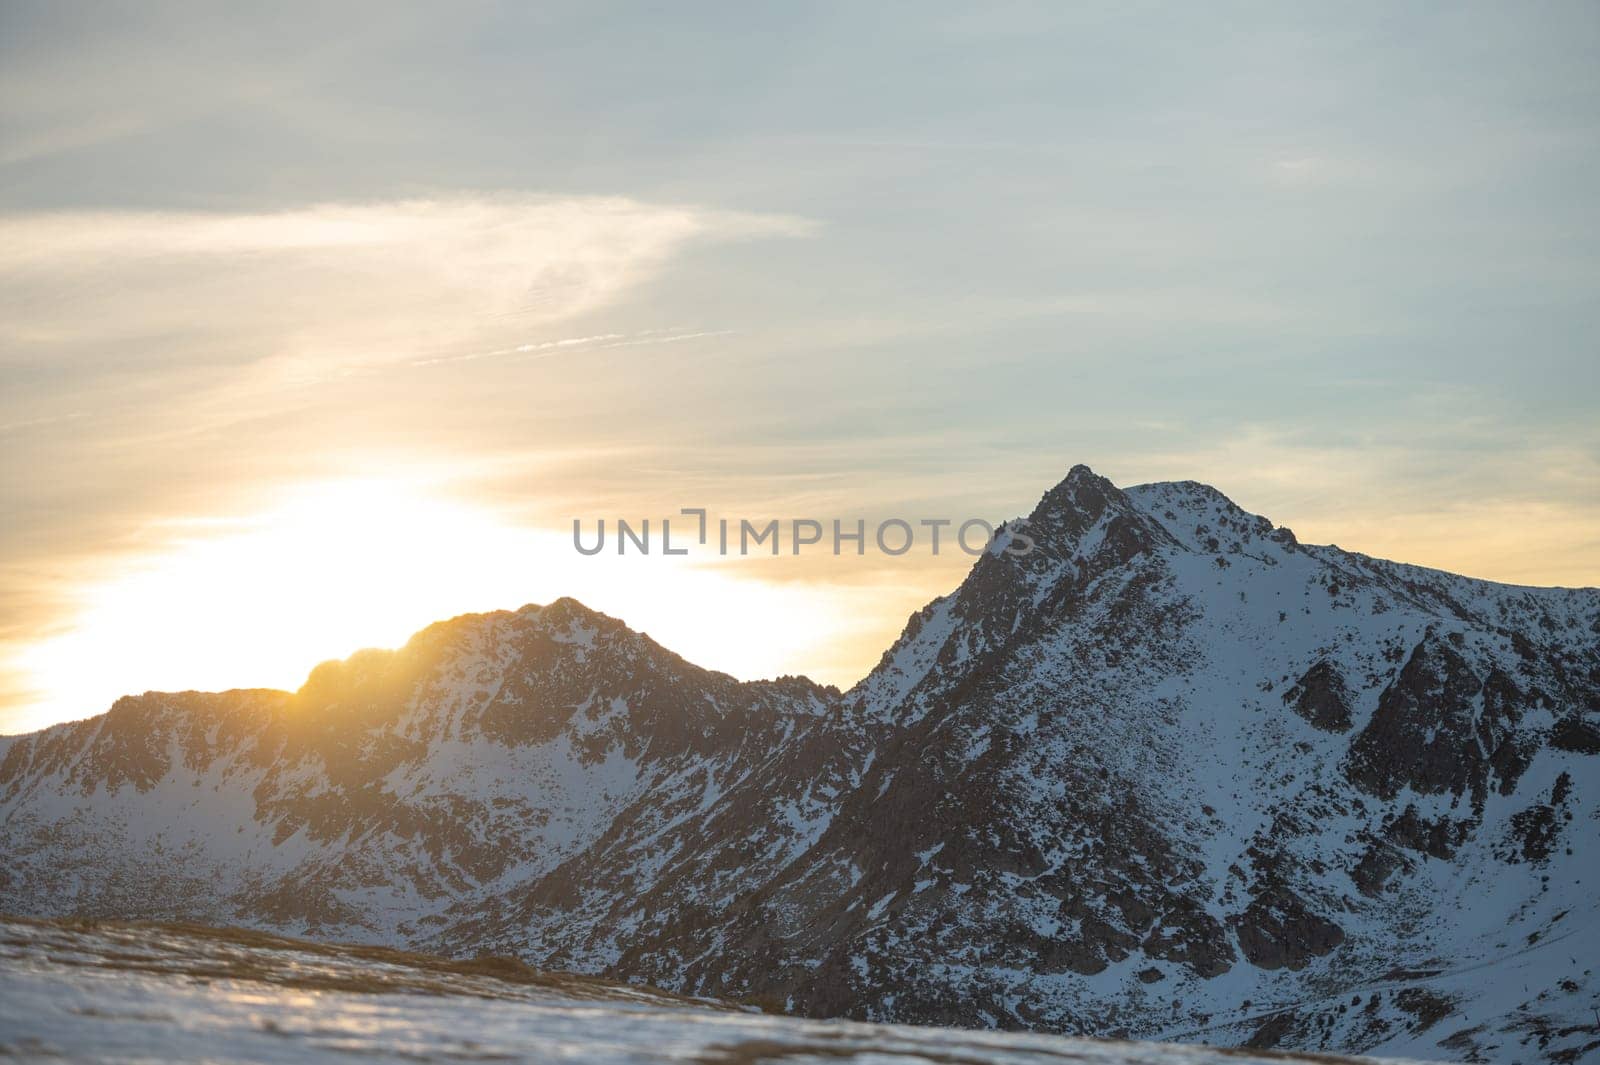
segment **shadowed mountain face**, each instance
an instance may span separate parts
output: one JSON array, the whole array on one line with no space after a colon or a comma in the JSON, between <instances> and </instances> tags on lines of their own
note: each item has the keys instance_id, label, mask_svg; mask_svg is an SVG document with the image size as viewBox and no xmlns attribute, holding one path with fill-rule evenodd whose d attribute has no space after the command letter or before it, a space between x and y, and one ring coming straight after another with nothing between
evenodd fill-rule
<instances>
[{"instance_id":1,"label":"shadowed mountain face","mask_svg":"<svg viewBox=\"0 0 1600 1065\"><path fill-rule=\"evenodd\" d=\"M1002 531L959 589L919 612L871 675L846 694L794 678L749 684L696 668L616 621L569 601L435 624L397 652L368 652L317 668L299 693L150 694L121 700L104 716L0 742L0 909L27 914L183 918L469 955L482 951L699 994L754 999L806 1014L1456 1058L1575 1060L1600 1056L1600 910L1600 591L1507 587L1300 543L1206 486L1186 482L1121 489L1077 466L1022 523ZM1025 556L1004 550L1020 532L1039 545Z\"/></svg>"}]
</instances>

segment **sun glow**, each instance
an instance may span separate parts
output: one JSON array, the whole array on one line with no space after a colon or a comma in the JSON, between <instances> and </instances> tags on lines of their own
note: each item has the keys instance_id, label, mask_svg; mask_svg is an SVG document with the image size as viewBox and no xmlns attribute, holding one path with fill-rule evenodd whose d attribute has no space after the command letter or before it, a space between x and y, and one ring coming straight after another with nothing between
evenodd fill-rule
<instances>
[{"instance_id":1,"label":"sun glow","mask_svg":"<svg viewBox=\"0 0 1600 1065\"><path fill-rule=\"evenodd\" d=\"M116 575L82 588L69 628L24 650L15 664L36 697L0 731L18 731L100 713L120 695L145 691L255 687L297 688L315 663L369 646L396 647L428 623L467 612L512 608L569 595L619 618L695 663L747 679L816 669L836 660L833 644L851 638L851 616L862 614L825 586L772 583L741 577L726 567L660 557L579 557L569 532L520 526L492 511L419 486L387 481L337 481L302 488L262 513L235 519L192 519L173 524L174 534L159 553L122 562Z\"/></svg>"}]
</instances>

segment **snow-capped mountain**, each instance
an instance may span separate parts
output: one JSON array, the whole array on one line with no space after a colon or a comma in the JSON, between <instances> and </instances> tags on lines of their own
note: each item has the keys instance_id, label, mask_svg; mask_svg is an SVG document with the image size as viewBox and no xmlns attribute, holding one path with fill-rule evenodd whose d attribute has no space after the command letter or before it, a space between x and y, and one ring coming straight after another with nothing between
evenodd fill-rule
<instances>
[{"instance_id":1,"label":"snow-capped mountain","mask_svg":"<svg viewBox=\"0 0 1600 1065\"><path fill-rule=\"evenodd\" d=\"M397 652L368 652L317 668L299 693L152 694L120 700L107 715L0 741L0 911L182 918L468 955L482 951L699 994L750 1000L812 1015L1478 1060L1600 1060L1600 603L1600 591L1509 587L1310 545L1191 481L1120 488L1078 466L1020 523L1002 529L958 590L919 611L873 673L846 694L797 678L747 684L699 668L573 600L435 624ZM1025 555L1004 550L1022 533L1038 545Z\"/></svg>"}]
</instances>

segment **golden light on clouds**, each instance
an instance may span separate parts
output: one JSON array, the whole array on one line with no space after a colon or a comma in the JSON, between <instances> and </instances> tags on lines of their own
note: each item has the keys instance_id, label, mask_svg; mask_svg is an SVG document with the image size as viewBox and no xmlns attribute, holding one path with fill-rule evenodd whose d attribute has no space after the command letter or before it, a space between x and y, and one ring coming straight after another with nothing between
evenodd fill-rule
<instances>
[{"instance_id":1,"label":"golden light on clouds","mask_svg":"<svg viewBox=\"0 0 1600 1065\"><path fill-rule=\"evenodd\" d=\"M226 336L224 351L243 350L256 380L296 382L321 379L365 365L455 353L454 345L592 311L647 277L689 243L804 233L800 219L643 204L626 199L501 196L322 205L284 211L237 214L206 212L58 212L0 217L0 276L6 313L0 334L8 342L9 358L68 345L107 345L160 338L168 343L201 332Z\"/></svg>"},{"instance_id":2,"label":"golden light on clouds","mask_svg":"<svg viewBox=\"0 0 1600 1065\"><path fill-rule=\"evenodd\" d=\"M575 594L640 626L724 606L733 614L763 587L713 578L669 612L618 592L669 579L667 566L630 585L591 567L579 581L550 570L560 544L493 510L440 492L438 472L496 461L496 454L600 453L604 443L537 426L552 397L589 389L587 369L554 367L535 388L486 385L470 374L510 360L480 358L654 348L723 335L713 327L567 328L612 307L694 245L806 234L803 220L615 198L472 194L261 211L56 211L0 215L0 367L16 385L0 393L1 484L9 521L0 531L0 621L0 732L98 713L120 694L150 688L297 686L312 663L369 645L396 646L421 626L453 614ZM733 633L716 642L679 640L705 664L763 671L775 658ZM436 436L486 422L485 389L498 419L523 433L498 449L438 447ZM807 618L823 610L820 597L788 589L776 607ZM560 513L561 497L536 500Z\"/></svg>"}]
</instances>

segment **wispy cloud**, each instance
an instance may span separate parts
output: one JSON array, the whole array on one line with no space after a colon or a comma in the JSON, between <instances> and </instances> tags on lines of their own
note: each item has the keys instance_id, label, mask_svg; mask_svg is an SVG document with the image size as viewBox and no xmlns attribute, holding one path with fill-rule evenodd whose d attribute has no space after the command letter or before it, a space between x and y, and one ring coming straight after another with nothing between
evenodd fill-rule
<instances>
[{"instance_id":1,"label":"wispy cloud","mask_svg":"<svg viewBox=\"0 0 1600 1065\"><path fill-rule=\"evenodd\" d=\"M160 340L168 357L176 340L223 337L240 362L274 361L285 376L314 376L361 364L415 360L417 353L464 345L498 332L506 315L552 322L594 310L658 271L665 262L691 243L795 235L807 229L800 220L604 198L476 197L315 206L273 213L71 212L0 217L0 278L5 284L5 325L0 328L0 357L13 364L53 358L64 352Z\"/></svg>"},{"instance_id":2,"label":"wispy cloud","mask_svg":"<svg viewBox=\"0 0 1600 1065\"><path fill-rule=\"evenodd\" d=\"M0 215L0 367L14 378L0 402L0 424L10 428L50 426L67 415L98 416L127 408L135 394L158 399L174 424L195 432L266 412L262 404L291 402L316 386L392 367L503 356L538 357L577 347L662 344L722 333L706 329L599 331L564 340L512 343L517 333L598 313L658 275L672 259L701 244L808 234L810 225L799 218L644 203L626 198L466 195L390 202L323 204L269 213L74 211Z\"/></svg>"},{"instance_id":3,"label":"wispy cloud","mask_svg":"<svg viewBox=\"0 0 1600 1065\"><path fill-rule=\"evenodd\" d=\"M526 343L484 351L479 351L414 360L411 365L424 366L515 356L534 358L549 357L573 351L676 343L690 340L733 335L735 330L704 330L690 331L654 329L629 334L621 333L609 333Z\"/></svg>"}]
</instances>

